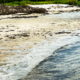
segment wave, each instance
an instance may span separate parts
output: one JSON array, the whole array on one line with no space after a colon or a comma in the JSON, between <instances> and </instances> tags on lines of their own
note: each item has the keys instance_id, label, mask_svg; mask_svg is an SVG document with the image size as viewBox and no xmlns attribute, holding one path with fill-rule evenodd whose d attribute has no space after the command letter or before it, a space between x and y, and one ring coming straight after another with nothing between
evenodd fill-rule
<instances>
[{"instance_id":1,"label":"wave","mask_svg":"<svg viewBox=\"0 0 80 80\"><path fill-rule=\"evenodd\" d=\"M35 68L40 62L44 60L48 57L52 55L53 53L54 52L58 49L66 45L73 44L78 41L80 41L80 37L76 36L67 36L63 37L51 40L52 41L44 41L41 43L37 45L33 48L30 50L30 54L25 55L27 56L24 55L24 58L20 60L22 61L20 62L15 66L11 66L10 71L11 71L10 74L7 75L3 77L2 75L0 78L0 79L5 80L17 80L23 78L27 76L29 72L31 72L33 68Z\"/></svg>"}]
</instances>

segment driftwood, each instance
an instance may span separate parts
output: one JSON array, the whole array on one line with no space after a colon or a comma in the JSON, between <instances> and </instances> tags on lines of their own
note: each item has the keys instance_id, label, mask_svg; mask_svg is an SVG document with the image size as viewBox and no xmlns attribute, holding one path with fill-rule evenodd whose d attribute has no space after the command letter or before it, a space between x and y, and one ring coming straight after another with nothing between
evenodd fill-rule
<instances>
[{"instance_id":1,"label":"driftwood","mask_svg":"<svg viewBox=\"0 0 80 80\"><path fill-rule=\"evenodd\" d=\"M28 6L12 6L0 5L0 15L12 14L19 13L24 13L28 14L35 13L47 13L47 10L43 8L35 8Z\"/></svg>"}]
</instances>

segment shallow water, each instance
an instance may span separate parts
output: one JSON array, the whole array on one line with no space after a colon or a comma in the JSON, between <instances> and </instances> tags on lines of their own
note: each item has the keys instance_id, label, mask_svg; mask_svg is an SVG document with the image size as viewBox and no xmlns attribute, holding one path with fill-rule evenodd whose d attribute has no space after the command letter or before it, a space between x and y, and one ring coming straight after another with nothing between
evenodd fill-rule
<instances>
[{"instance_id":1,"label":"shallow water","mask_svg":"<svg viewBox=\"0 0 80 80\"><path fill-rule=\"evenodd\" d=\"M65 47L58 50L54 53L53 54L53 55L49 57L49 58L42 62L35 68L34 68L30 74L28 75L26 79L23 80L80 80L80 42L78 42L72 45L64 46Z\"/></svg>"},{"instance_id":2,"label":"shallow water","mask_svg":"<svg viewBox=\"0 0 80 80\"><path fill-rule=\"evenodd\" d=\"M51 17L58 18L62 18L65 19L63 18L70 19L75 19L73 18L78 19L80 19L80 11L77 11L73 12L66 12L59 14L53 14L48 16Z\"/></svg>"}]
</instances>

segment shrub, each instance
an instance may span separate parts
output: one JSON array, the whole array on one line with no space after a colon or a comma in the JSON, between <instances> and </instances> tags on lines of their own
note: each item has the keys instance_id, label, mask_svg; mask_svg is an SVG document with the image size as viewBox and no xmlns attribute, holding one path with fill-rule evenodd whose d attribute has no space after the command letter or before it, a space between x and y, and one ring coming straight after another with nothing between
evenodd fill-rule
<instances>
[{"instance_id":1,"label":"shrub","mask_svg":"<svg viewBox=\"0 0 80 80\"><path fill-rule=\"evenodd\" d=\"M69 0L68 3L68 4L73 5L77 3L77 0Z\"/></svg>"},{"instance_id":2,"label":"shrub","mask_svg":"<svg viewBox=\"0 0 80 80\"><path fill-rule=\"evenodd\" d=\"M20 4L18 5L25 6L27 5L26 1L22 1L18 3Z\"/></svg>"}]
</instances>

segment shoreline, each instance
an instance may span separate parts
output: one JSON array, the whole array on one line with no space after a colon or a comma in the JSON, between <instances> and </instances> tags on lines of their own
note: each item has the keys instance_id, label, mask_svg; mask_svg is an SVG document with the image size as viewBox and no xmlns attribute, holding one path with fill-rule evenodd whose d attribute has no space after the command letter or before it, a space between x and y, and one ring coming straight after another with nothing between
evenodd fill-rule
<instances>
[{"instance_id":1,"label":"shoreline","mask_svg":"<svg viewBox=\"0 0 80 80\"><path fill-rule=\"evenodd\" d=\"M53 54L53 52L54 52L58 49L66 45L73 44L76 42L80 41L80 37L78 36L68 36L64 37L61 37L57 39L54 40L54 39L50 41L44 41L41 43L35 46L31 49L29 54L23 56L24 58L19 62L15 65L11 65L9 69L7 64L6 69L9 73L8 74L3 76L2 74L0 77L0 79L4 80L8 80L6 79L11 80L15 80L22 79L27 76L30 71L42 61ZM16 55L15 57L17 57ZM15 60L14 61L15 63ZM1 77L2 76L4 77Z\"/></svg>"},{"instance_id":2,"label":"shoreline","mask_svg":"<svg viewBox=\"0 0 80 80\"><path fill-rule=\"evenodd\" d=\"M65 12L69 12L80 11L80 7L66 4L46 4L48 5L42 4L44 5L29 5L32 7L37 8L35 7L39 8L43 8L47 10L49 14L59 14Z\"/></svg>"},{"instance_id":3,"label":"shoreline","mask_svg":"<svg viewBox=\"0 0 80 80\"><path fill-rule=\"evenodd\" d=\"M80 41L80 20L75 19L71 19L57 18L53 17L51 14L47 15L37 14L32 14L30 15L25 15L28 16L37 16L39 17L29 18L21 18L1 19L0 22L0 55L0 79L3 80L16 80L24 78L32 69L33 68L46 58L51 55L54 51L63 46L73 43L77 41ZM10 17L12 17L11 15Z\"/></svg>"},{"instance_id":4,"label":"shoreline","mask_svg":"<svg viewBox=\"0 0 80 80\"><path fill-rule=\"evenodd\" d=\"M28 66L27 73L26 73L26 76L24 76L24 78L21 78L21 80L24 80L28 76L29 72L31 72L33 68L35 68L41 62L48 58L48 57L51 56L52 54L55 53L55 51L57 51L59 49L67 45L75 44L76 42L80 42L80 38L78 36L73 36L73 39L72 36L60 37L60 38L55 40L55 43L53 42L54 40L51 41L50 44L49 43L45 42L41 44L40 46L37 47L36 45L36 49L37 49L37 51L35 51L35 48L32 49L33 51L32 51L32 54L26 55L31 58L28 58L29 59L28 61L29 61L29 67ZM42 44L44 44L43 46ZM40 48L38 49L38 47ZM75 38L77 38L75 39ZM64 41L62 42L62 41ZM39 53L37 54L37 53ZM33 55L33 54L35 54ZM38 60L36 61L36 60ZM35 62L33 63L33 62ZM46 43L47 43L47 44ZM55 46L54 45L55 45ZM38 50L39 50L39 51ZM38 52L37 52L38 51Z\"/></svg>"}]
</instances>

